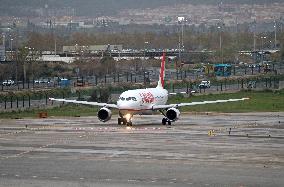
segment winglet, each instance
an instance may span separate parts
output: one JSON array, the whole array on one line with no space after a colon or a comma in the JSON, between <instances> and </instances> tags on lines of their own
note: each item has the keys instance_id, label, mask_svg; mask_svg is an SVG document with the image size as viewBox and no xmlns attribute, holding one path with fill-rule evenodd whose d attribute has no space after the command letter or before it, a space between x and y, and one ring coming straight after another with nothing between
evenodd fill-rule
<instances>
[{"instance_id":1,"label":"winglet","mask_svg":"<svg viewBox=\"0 0 284 187\"><path fill-rule=\"evenodd\" d=\"M164 51L163 53L162 60L161 64L160 73L158 84L158 86L156 87L164 88L164 83L165 71L165 67L166 55Z\"/></svg>"}]
</instances>

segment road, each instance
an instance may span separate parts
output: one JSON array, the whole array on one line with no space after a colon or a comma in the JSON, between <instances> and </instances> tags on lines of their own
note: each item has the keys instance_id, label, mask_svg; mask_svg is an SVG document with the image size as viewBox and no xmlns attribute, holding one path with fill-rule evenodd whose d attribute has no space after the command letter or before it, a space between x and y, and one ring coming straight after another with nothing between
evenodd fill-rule
<instances>
[{"instance_id":1,"label":"road","mask_svg":"<svg viewBox=\"0 0 284 187\"><path fill-rule=\"evenodd\" d=\"M28 119L8 120L0 118L0 186L105 186L279 186L283 186L284 182L284 113L221 114L210 113L206 114L183 114L180 120L173 126L164 126L160 125L161 116L140 116L134 117L134 127L117 126L115 117L104 125L94 117L68 118ZM212 136L208 136L208 132L212 132Z\"/></svg>"}]
</instances>

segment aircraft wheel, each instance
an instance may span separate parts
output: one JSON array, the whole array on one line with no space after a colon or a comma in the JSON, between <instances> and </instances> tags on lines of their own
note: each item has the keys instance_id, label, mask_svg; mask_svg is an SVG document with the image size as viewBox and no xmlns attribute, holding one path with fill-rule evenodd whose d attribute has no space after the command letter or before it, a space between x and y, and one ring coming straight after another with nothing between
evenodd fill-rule
<instances>
[{"instance_id":1,"label":"aircraft wheel","mask_svg":"<svg viewBox=\"0 0 284 187\"><path fill-rule=\"evenodd\" d=\"M128 125L127 121L124 117L123 119L122 117L123 125Z\"/></svg>"},{"instance_id":2,"label":"aircraft wheel","mask_svg":"<svg viewBox=\"0 0 284 187\"><path fill-rule=\"evenodd\" d=\"M168 125L170 126L171 125L171 121L168 121Z\"/></svg>"},{"instance_id":3,"label":"aircraft wheel","mask_svg":"<svg viewBox=\"0 0 284 187\"><path fill-rule=\"evenodd\" d=\"M132 126L132 122L129 122L125 124L128 126Z\"/></svg>"},{"instance_id":4,"label":"aircraft wheel","mask_svg":"<svg viewBox=\"0 0 284 187\"><path fill-rule=\"evenodd\" d=\"M167 121L167 119L165 118L162 119L162 124L165 125L166 125Z\"/></svg>"},{"instance_id":5,"label":"aircraft wheel","mask_svg":"<svg viewBox=\"0 0 284 187\"><path fill-rule=\"evenodd\" d=\"M127 120L124 118L118 118L118 125L126 125L127 124Z\"/></svg>"}]
</instances>

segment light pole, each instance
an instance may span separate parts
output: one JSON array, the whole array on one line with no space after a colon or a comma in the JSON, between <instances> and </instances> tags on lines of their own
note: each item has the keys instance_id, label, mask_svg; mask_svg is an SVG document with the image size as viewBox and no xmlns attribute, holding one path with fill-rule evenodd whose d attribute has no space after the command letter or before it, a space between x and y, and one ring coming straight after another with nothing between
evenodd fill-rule
<instances>
[{"instance_id":1,"label":"light pole","mask_svg":"<svg viewBox=\"0 0 284 187\"><path fill-rule=\"evenodd\" d=\"M277 27L276 20L274 20L274 49L276 49L277 35Z\"/></svg>"},{"instance_id":2,"label":"light pole","mask_svg":"<svg viewBox=\"0 0 284 187\"><path fill-rule=\"evenodd\" d=\"M23 61L23 68L24 78L24 82L25 84L27 80L25 79L27 78L26 75L26 66L25 66L27 58L28 57L30 48L26 46L25 49L26 51L27 49L27 57L26 55Z\"/></svg>"},{"instance_id":3,"label":"light pole","mask_svg":"<svg viewBox=\"0 0 284 187\"><path fill-rule=\"evenodd\" d=\"M32 75L32 79L34 80L34 62L35 58L34 57L35 53L33 52L35 52L35 48L29 48L29 53L31 54L28 54L32 56L30 58L31 60Z\"/></svg>"},{"instance_id":4,"label":"light pole","mask_svg":"<svg viewBox=\"0 0 284 187\"><path fill-rule=\"evenodd\" d=\"M281 15L280 20L280 31L282 34L283 28L283 17Z\"/></svg>"},{"instance_id":5,"label":"light pole","mask_svg":"<svg viewBox=\"0 0 284 187\"><path fill-rule=\"evenodd\" d=\"M145 42L144 43L144 61L146 58L146 45L150 43L147 41Z\"/></svg>"},{"instance_id":6,"label":"light pole","mask_svg":"<svg viewBox=\"0 0 284 187\"><path fill-rule=\"evenodd\" d=\"M223 65L223 56L222 43L222 32L221 28L222 30L221 26L218 26L219 32L219 44L221 56L221 61Z\"/></svg>"},{"instance_id":7,"label":"light pole","mask_svg":"<svg viewBox=\"0 0 284 187\"><path fill-rule=\"evenodd\" d=\"M256 21L254 21L254 22L253 25L254 23L253 29L254 27L253 34L253 49L255 53L256 49Z\"/></svg>"},{"instance_id":8,"label":"light pole","mask_svg":"<svg viewBox=\"0 0 284 187\"><path fill-rule=\"evenodd\" d=\"M254 20L253 25L253 54L254 64L256 61L257 56L256 53L256 20Z\"/></svg>"},{"instance_id":9,"label":"light pole","mask_svg":"<svg viewBox=\"0 0 284 187\"><path fill-rule=\"evenodd\" d=\"M179 46L178 44L179 50L179 61L181 61L181 50L184 49L184 24L186 20L185 21L185 17L178 17L178 22L181 26L179 34Z\"/></svg>"},{"instance_id":10,"label":"light pole","mask_svg":"<svg viewBox=\"0 0 284 187\"><path fill-rule=\"evenodd\" d=\"M10 56L11 60L13 60L13 44L12 46L13 42L13 38L11 38L10 41L10 50L11 58Z\"/></svg>"},{"instance_id":11,"label":"light pole","mask_svg":"<svg viewBox=\"0 0 284 187\"><path fill-rule=\"evenodd\" d=\"M264 56L264 48L263 50L264 46L263 47L264 43L263 40L266 39L266 36L261 36L261 47L262 55L261 56L262 62L263 64Z\"/></svg>"},{"instance_id":12,"label":"light pole","mask_svg":"<svg viewBox=\"0 0 284 187\"><path fill-rule=\"evenodd\" d=\"M146 41L144 43L144 57L141 63L142 69L145 75L144 68L144 62L146 59L146 45L150 42Z\"/></svg>"},{"instance_id":13,"label":"light pole","mask_svg":"<svg viewBox=\"0 0 284 187\"><path fill-rule=\"evenodd\" d=\"M2 39L3 45L2 43L4 52L3 57L4 59L2 60L6 61L6 54L5 41L5 33L2 33Z\"/></svg>"}]
</instances>

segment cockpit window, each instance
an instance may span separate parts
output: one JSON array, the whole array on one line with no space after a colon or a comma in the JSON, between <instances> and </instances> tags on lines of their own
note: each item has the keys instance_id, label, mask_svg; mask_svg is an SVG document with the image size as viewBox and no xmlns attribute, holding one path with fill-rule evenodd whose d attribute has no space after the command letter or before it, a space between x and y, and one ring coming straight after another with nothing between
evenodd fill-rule
<instances>
[{"instance_id":1,"label":"cockpit window","mask_svg":"<svg viewBox=\"0 0 284 187\"><path fill-rule=\"evenodd\" d=\"M132 97L133 102L134 101L136 101L138 100L134 97Z\"/></svg>"},{"instance_id":2,"label":"cockpit window","mask_svg":"<svg viewBox=\"0 0 284 187\"><path fill-rule=\"evenodd\" d=\"M126 99L123 97L121 97L120 100L124 101Z\"/></svg>"}]
</instances>

